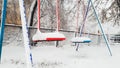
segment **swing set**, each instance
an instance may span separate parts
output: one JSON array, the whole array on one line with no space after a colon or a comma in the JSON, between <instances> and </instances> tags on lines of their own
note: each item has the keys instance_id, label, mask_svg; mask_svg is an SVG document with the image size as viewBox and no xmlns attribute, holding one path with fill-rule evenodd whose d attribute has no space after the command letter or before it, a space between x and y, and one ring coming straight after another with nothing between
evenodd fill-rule
<instances>
[{"instance_id":1,"label":"swing set","mask_svg":"<svg viewBox=\"0 0 120 68\"><path fill-rule=\"evenodd\" d=\"M63 34L59 32L60 24L59 10L59 0L56 0L56 9L57 23L57 27L55 32L47 33L42 33L40 30L40 0L38 0L38 23L37 27L38 25L36 34L34 34L33 39L32 37L33 42L48 41L62 41L66 39L66 38Z\"/></svg>"},{"instance_id":2,"label":"swing set","mask_svg":"<svg viewBox=\"0 0 120 68\"><path fill-rule=\"evenodd\" d=\"M40 0L38 0L38 29L36 33L33 37L33 41L37 42L40 41L62 41L66 39L66 38L63 34L59 32L60 23L59 12L58 10L59 6L58 7L59 0L56 0L56 9L57 23L57 27L56 32L50 33L44 33L40 32ZM22 24L22 28L24 40L24 44L26 55L27 62L28 66L28 68L32 68L32 64L33 64L32 60L32 56L30 48L30 43L28 35L27 25L26 27L27 24L25 12L24 5L24 0L19 0L20 9ZM2 47L4 34L4 30L6 15L7 4L7 0L3 0L2 13L1 18L0 33L0 63L1 61ZM92 2L92 0L88 0L88 7L86 11L85 17L84 18L84 22L87 16L88 10L90 5L90 3L92 7L96 18L97 20L103 35L103 37L105 41L109 51L109 52L112 57L112 53L110 48L110 44L108 43L108 39L107 39L102 27L101 22L100 22L94 6ZM85 38L83 42L83 40L83 38L81 42L79 39L79 41L73 40L74 42L72 43L87 43L91 42L91 40L88 38ZM77 37L81 39L82 37L81 38L81 34L82 30L80 32L80 36ZM88 42L88 39L90 40ZM81 28L83 28L82 26Z\"/></svg>"},{"instance_id":3,"label":"swing set","mask_svg":"<svg viewBox=\"0 0 120 68\"><path fill-rule=\"evenodd\" d=\"M107 47L110 55L112 56L112 51L111 53L110 45L107 38L105 34L101 23L99 19L94 6L92 0L88 0L88 5L85 16L83 22L84 20L84 22L81 27L80 33L80 37L76 37L72 39L73 44L74 43L87 43L91 42L91 39L87 37L81 37L82 31L85 23L85 19L86 20L89 9L91 3L91 7L92 7L96 18L98 22L98 24L100 28L103 35L103 37L105 41ZM76 50L77 51L78 51L79 45L80 44L78 44ZM79 5L79 2L78 3Z\"/></svg>"},{"instance_id":4,"label":"swing set","mask_svg":"<svg viewBox=\"0 0 120 68\"><path fill-rule=\"evenodd\" d=\"M92 40L88 37L84 36L82 36L83 29L85 25L85 22L86 20L89 7L87 7L86 15L83 11L83 22L80 29L80 35L78 35L78 30L79 32L78 26L79 22L78 24L79 12L79 7L80 1L78 0L77 7L77 22L76 35L75 37L70 40L74 43L90 43L91 41ZM82 2L83 6L83 10L85 10L85 6L83 0ZM85 14L85 15L84 16L84 14Z\"/></svg>"}]
</instances>

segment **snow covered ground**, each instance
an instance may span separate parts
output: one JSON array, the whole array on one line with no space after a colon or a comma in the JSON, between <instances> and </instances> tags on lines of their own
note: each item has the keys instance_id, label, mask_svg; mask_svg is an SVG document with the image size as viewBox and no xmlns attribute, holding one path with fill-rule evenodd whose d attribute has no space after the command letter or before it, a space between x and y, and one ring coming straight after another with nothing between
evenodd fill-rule
<instances>
[{"instance_id":1,"label":"snow covered ground","mask_svg":"<svg viewBox=\"0 0 120 68\"><path fill-rule=\"evenodd\" d=\"M112 51L113 55L114 56L110 56L106 46L104 45L99 45L101 46L95 45L84 45L80 46L79 51L75 51L76 46L71 46L71 44L67 44L69 45L65 45L61 47L57 47L57 48L54 46L44 45L40 45L36 47L32 47L32 51L33 57L34 67L37 68L120 68L120 46L118 45L111 46ZM25 53L24 46L16 46L12 44L8 44L10 45L3 46L2 57L2 63L0 64L0 68L26 68L26 64Z\"/></svg>"},{"instance_id":2,"label":"snow covered ground","mask_svg":"<svg viewBox=\"0 0 120 68\"><path fill-rule=\"evenodd\" d=\"M120 44L116 45L112 45L111 48L113 56L110 56L106 46L102 43L99 45L95 45L91 44L88 46L87 44L80 46L79 51L75 51L76 46L70 46L72 45L66 42L65 41L65 45L63 45L60 47L56 47L53 45L49 46L47 43L47 45L43 45L39 44L40 45L36 47L32 47L32 52L33 58L34 68L120 68ZM23 43L21 41L23 40L19 37L22 37L21 32L22 34L21 30L17 30L13 29L9 30L10 29L6 30L10 34L6 35L5 34L5 38L7 35L8 37L4 39L8 41L3 41L6 43L8 43L3 46L2 54L2 58L0 66L0 68L26 68L26 65L25 52ZM111 28L111 25L105 24L105 26L103 26L105 30L105 32L109 34L114 32L115 34L118 33L119 29L116 30L116 27L115 29ZM90 28L89 32L97 33L98 31L98 26L95 25L97 29L96 30L92 29L91 30L91 25L88 29ZM92 40L96 40L94 37ZM19 42L20 40L20 43L16 43ZM113 31L115 30L116 32ZM14 34L11 33L13 32ZM97 42L92 42L95 43ZM109 28L109 32L108 30ZM89 24L88 25L89 27ZM16 42L13 42L14 41Z\"/></svg>"},{"instance_id":3,"label":"snow covered ground","mask_svg":"<svg viewBox=\"0 0 120 68\"><path fill-rule=\"evenodd\" d=\"M103 41L105 41L101 38L98 46L98 37L96 36L91 36L89 37L93 40L92 41L89 45L88 47L88 44L82 44L82 46L80 46L79 51L75 51L76 47L77 46L72 46L71 42L70 44L70 40L74 35L74 33L63 33L66 35L67 39L66 41L60 42L63 44L59 44L63 46L56 48L54 44L49 42L44 44L45 43L39 43L37 47L32 47L33 60L34 64L34 68L120 68L120 44L112 45L111 44L111 48L113 55L114 56L110 56L108 50ZM0 68L26 68L26 64L25 53L22 36L22 33L21 28L15 28L11 27L13 28L6 28L5 31L6 31L5 34L4 43L2 53L2 63L0 64ZM9 30L10 29L12 30Z\"/></svg>"}]
</instances>

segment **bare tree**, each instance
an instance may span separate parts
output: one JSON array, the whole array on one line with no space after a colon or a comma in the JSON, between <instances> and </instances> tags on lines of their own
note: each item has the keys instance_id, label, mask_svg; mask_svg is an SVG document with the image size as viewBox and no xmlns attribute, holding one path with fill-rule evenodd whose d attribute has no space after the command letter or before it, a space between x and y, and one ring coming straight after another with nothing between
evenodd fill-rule
<instances>
[{"instance_id":1,"label":"bare tree","mask_svg":"<svg viewBox=\"0 0 120 68\"><path fill-rule=\"evenodd\" d=\"M120 1L119 0L115 0L116 8L115 12L116 10L115 22L113 26L118 25L119 27L120 23L119 20L120 22Z\"/></svg>"},{"instance_id":2,"label":"bare tree","mask_svg":"<svg viewBox=\"0 0 120 68\"><path fill-rule=\"evenodd\" d=\"M60 17L61 23L60 28L63 29L68 29L72 27L72 26L71 22L72 24L75 20L76 16L76 7L77 3L75 2L78 0L60 0ZM102 1L104 0L96 0L93 2L96 9L100 9L98 10L101 12L97 13L101 15L101 20L102 22L114 20L114 25L120 25L120 0L114 0L110 7L109 8L101 9L100 8L102 4ZM56 23L55 8L56 1L54 0L41 0L41 26L44 27L54 29L56 28ZM20 16L19 11L18 1L16 0L9 0L7 12L8 13L10 14L7 14L7 23L17 24L17 25L21 24L19 14ZM37 22L37 0L25 0L26 13L28 18L28 22L32 22L32 21L36 22L34 24L38 23ZM88 15L88 20L93 20L95 19L94 14L91 8L89 10L90 13ZM0 9L2 6L2 0L0 0ZM87 6L87 1L85 1L85 6ZM107 17L107 14L110 14L110 17ZM107 0L106 3L110 1L108 0ZM30 8L31 6L32 8L32 9ZM32 26L32 24L29 25ZM80 7L82 8L81 5ZM81 9L80 12L82 11ZM36 19L31 19L34 18ZM11 17L12 15L12 19ZM29 17L33 17L31 18ZM110 11L112 12L109 12Z\"/></svg>"},{"instance_id":3,"label":"bare tree","mask_svg":"<svg viewBox=\"0 0 120 68\"><path fill-rule=\"evenodd\" d=\"M56 1L54 0L50 1L52 0L41 0L41 26L44 27L55 29L56 27L55 28L56 24L56 8L54 7L56 7L55 3L56 5ZM33 1L33 2L31 6L30 12L32 12L28 15L30 15L28 20L29 22L30 23L36 23L34 22L38 20L35 20L33 22L33 18L34 18L38 19L36 18L37 16L37 11L36 13L37 9L37 0ZM61 26L62 29L63 27L64 26L65 28L65 24L66 23L62 23L65 22L64 14L64 4L63 6L64 0L61 0L60 3L60 11L61 23L62 28ZM32 25L32 24L29 25L33 26ZM62 24L64 24L63 26Z\"/></svg>"},{"instance_id":4,"label":"bare tree","mask_svg":"<svg viewBox=\"0 0 120 68\"><path fill-rule=\"evenodd\" d=\"M120 10L120 0L117 0L117 4Z\"/></svg>"}]
</instances>

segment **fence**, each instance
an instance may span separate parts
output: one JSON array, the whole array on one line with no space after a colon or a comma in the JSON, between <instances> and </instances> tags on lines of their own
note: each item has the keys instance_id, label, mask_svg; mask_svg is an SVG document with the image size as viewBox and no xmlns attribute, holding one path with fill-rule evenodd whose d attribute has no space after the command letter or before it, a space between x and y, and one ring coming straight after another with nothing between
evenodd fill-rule
<instances>
[{"instance_id":1,"label":"fence","mask_svg":"<svg viewBox=\"0 0 120 68\"><path fill-rule=\"evenodd\" d=\"M22 30L21 26L13 26L15 27L8 25L6 25L5 30L5 35L3 45L23 45L23 42L22 37L23 39L22 34ZM92 42L86 45L94 46L93 45L97 46L96 45L98 46L101 45L105 44L104 40L102 36L103 35L91 34L86 33L82 35L89 37L88 36L91 38ZM60 30L60 32L61 32L66 36L66 40L65 41L61 41L60 40L59 45L74 45L74 44L70 42L73 37L75 37L75 32L73 31L64 30ZM110 39L116 35L109 34L111 35L107 35L108 40L111 46L112 45L119 45L120 43L120 42L115 42L114 40ZM55 45L55 42L40 42L36 45ZM55 30L53 29L54 30L49 29L41 28L41 31L44 32L51 32ZM29 27L30 29L34 31L34 32L31 33L34 34L36 29L37 28Z\"/></svg>"}]
</instances>

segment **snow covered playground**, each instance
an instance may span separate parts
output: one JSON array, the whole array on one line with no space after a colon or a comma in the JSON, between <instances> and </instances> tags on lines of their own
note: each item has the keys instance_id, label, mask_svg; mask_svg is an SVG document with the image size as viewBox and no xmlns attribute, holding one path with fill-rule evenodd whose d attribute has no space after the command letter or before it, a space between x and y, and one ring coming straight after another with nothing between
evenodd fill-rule
<instances>
[{"instance_id":1,"label":"snow covered playground","mask_svg":"<svg viewBox=\"0 0 120 68\"><path fill-rule=\"evenodd\" d=\"M37 19L37 28L28 27L27 25L27 21L25 11L24 4L24 0L19 0L19 4L21 17L21 21L22 25L20 27L19 25L7 24L5 25L6 14L7 8L7 0L3 0L3 4L1 18L0 37L0 68L47 68L120 68L120 40L117 40L117 41L112 37L116 36L111 32L117 31L116 32L120 30L118 29L109 30L111 33L112 34L106 32L107 30L106 28L110 28L108 24L106 24L103 26L100 21L96 11L93 2L92 4L92 0L88 0L87 6L86 10L84 14L83 22L80 26L80 30L79 28L79 24L78 20L79 16L79 12L77 13L77 17L76 29L75 31L69 30L60 30L60 25L59 6L59 0L55 0L56 2L56 20L57 24L56 25L56 29L53 30L53 32L51 32L51 29L47 29L41 28L40 11L41 7L40 6L41 2L40 0L36 0L38 5L37 8L38 8L37 11L38 14ZM89 33L86 32L86 33L83 32L85 25L88 12L90 7L92 7L96 20L96 21L101 32L97 34ZM92 27L91 26L92 31L96 30L98 29L92 29ZM79 6L79 0L77 5ZM80 8L78 7L77 9L79 10Z\"/></svg>"}]
</instances>

